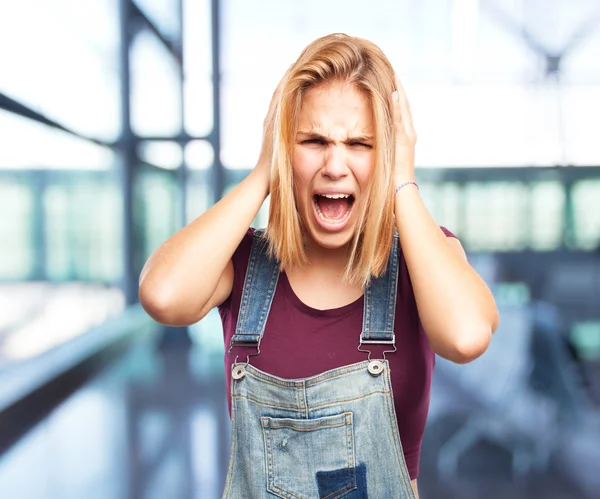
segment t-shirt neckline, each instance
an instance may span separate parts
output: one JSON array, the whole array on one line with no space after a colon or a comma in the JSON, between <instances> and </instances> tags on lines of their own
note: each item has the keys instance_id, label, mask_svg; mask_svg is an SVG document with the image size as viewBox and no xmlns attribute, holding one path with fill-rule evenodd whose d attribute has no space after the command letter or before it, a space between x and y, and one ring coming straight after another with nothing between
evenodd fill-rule
<instances>
[{"instance_id":1,"label":"t-shirt neckline","mask_svg":"<svg viewBox=\"0 0 600 499\"><path fill-rule=\"evenodd\" d=\"M279 278L283 286L283 289L288 300L298 309L302 312L313 316L324 317L339 317L363 308L364 304L364 294L354 301L344 306L323 310L314 308L304 303L295 293L289 281L285 272L281 272Z\"/></svg>"}]
</instances>

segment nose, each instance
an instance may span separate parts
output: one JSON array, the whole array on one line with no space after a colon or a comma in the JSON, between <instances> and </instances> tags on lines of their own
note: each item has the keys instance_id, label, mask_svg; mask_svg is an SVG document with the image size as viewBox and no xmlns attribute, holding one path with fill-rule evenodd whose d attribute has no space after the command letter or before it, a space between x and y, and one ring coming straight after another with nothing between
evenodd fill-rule
<instances>
[{"instance_id":1,"label":"nose","mask_svg":"<svg viewBox=\"0 0 600 499\"><path fill-rule=\"evenodd\" d=\"M348 170L346 153L344 146L332 144L327 149L324 165L322 171L323 175L335 180L341 178L347 174Z\"/></svg>"}]
</instances>

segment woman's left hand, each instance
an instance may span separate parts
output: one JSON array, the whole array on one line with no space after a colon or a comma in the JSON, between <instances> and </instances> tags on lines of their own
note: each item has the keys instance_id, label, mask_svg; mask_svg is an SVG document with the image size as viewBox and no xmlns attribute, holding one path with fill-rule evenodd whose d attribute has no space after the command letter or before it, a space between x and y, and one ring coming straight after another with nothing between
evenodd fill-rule
<instances>
[{"instance_id":1,"label":"woman's left hand","mask_svg":"<svg viewBox=\"0 0 600 499\"><path fill-rule=\"evenodd\" d=\"M395 76L397 90L392 94L393 102L393 115L395 127L395 169L394 174L396 186L406 181L413 181L415 177L415 168L414 164L415 160L415 146L417 138L413 125L410 105L398 76Z\"/></svg>"}]
</instances>

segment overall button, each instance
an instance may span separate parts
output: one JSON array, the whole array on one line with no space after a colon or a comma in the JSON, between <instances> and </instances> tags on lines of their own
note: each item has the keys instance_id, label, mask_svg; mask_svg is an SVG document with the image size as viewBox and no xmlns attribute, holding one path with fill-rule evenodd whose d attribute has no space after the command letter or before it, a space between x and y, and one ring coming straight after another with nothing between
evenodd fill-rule
<instances>
[{"instance_id":1,"label":"overall button","mask_svg":"<svg viewBox=\"0 0 600 499\"><path fill-rule=\"evenodd\" d=\"M246 371L243 365L234 365L232 371L232 375L233 379L237 380L241 379L246 375Z\"/></svg>"},{"instance_id":2,"label":"overall button","mask_svg":"<svg viewBox=\"0 0 600 499\"><path fill-rule=\"evenodd\" d=\"M368 372L374 376L377 376L383 372L383 368L384 366L382 361L380 360L372 360L368 365Z\"/></svg>"}]
</instances>

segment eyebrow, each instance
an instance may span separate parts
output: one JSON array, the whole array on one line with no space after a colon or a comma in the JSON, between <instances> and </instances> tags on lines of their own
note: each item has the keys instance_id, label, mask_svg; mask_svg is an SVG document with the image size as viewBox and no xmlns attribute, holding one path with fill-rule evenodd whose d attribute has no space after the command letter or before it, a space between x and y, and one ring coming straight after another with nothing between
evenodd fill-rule
<instances>
[{"instance_id":1,"label":"eyebrow","mask_svg":"<svg viewBox=\"0 0 600 499\"><path fill-rule=\"evenodd\" d=\"M301 135L309 139L317 139L322 140L326 142L333 142L329 138L321 134L314 132L307 131L303 131L299 130L296 134ZM368 142L373 141L373 136L367 135L358 135L360 136L349 137L343 141L344 143L359 142Z\"/></svg>"}]
</instances>

